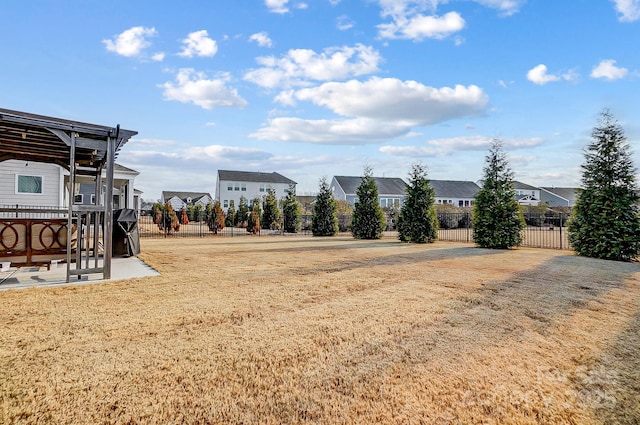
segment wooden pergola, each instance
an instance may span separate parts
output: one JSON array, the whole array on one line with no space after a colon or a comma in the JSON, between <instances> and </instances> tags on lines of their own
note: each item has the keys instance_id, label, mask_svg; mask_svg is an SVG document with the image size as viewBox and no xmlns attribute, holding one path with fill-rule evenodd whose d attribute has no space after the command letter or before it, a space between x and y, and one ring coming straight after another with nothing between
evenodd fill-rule
<instances>
[{"instance_id":1,"label":"wooden pergola","mask_svg":"<svg viewBox=\"0 0 640 425\"><path fill-rule=\"evenodd\" d=\"M66 250L67 258L67 282L74 276L98 273L102 273L104 279L111 279L114 163L119 151L137 132L121 129L119 125L112 127L86 123L4 109L0 108L0 162L12 159L57 164L69 171L67 226ZM93 178L95 182L96 205L73 205L75 178ZM74 225L77 233L75 248L76 253L75 268L71 267L72 263L73 239L72 234ZM103 260L101 266L98 260L99 254L98 245L101 237L103 248ZM88 230L91 225L95 226L93 232ZM100 231L99 227L102 222L104 227ZM106 177L103 181L103 170ZM89 240L93 234L93 241Z\"/></svg>"}]
</instances>

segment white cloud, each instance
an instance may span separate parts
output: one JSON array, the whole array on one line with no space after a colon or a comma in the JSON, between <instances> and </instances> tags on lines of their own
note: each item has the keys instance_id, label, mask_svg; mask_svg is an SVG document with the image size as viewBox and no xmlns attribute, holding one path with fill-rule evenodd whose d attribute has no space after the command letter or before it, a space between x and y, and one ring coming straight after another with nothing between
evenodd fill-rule
<instances>
[{"instance_id":1,"label":"white cloud","mask_svg":"<svg viewBox=\"0 0 640 425\"><path fill-rule=\"evenodd\" d=\"M246 72L244 79L266 88L287 87L305 85L311 80L320 81L326 81L368 74L378 71L378 65L381 61L380 53L371 47L359 44L352 47L329 48L320 53L306 49L299 49L289 50L286 55L279 59L272 56L257 58L257 62L264 67Z\"/></svg>"},{"instance_id":2,"label":"white cloud","mask_svg":"<svg viewBox=\"0 0 640 425\"><path fill-rule=\"evenodd\" d=\"M527 79L535 84L539 85L543 85L552 82L559 81L561 77L547 73L547 68L544 64L540 64L527 72Z\"/></svg>"},{"instance_id":3,"label":"white cloud","mask_svg":"<svg viewBox=\"0 0 640 425\"><path fill-rule=\"evenodd\" d=\"M244 108L248 104L243 98L238 95L237 90L227 87L230 78L228 74L223 74L213 79L207 79L205 75L190 68L180 69L176 76L176 83L167 82L161 85L166 100L174 100L185 103L192 103L206 109L211 109L215 107L231 107Z\"/></svg>"},{"instance_id":4,"label":"white cloud","mask_svg":"<svg viewBox=\"0 0 640 425\"><path fill-rule=\"evenodd\" d=\"M269 12L274 13L283 14L288 12L289 10L287 7L289 0L265 0L265 4L269 11Z\"/></svg>"},{"instance_id":5,"label":"white cloud","mask_svg":"<svg viewBox=\"0 0 640 425\"><path fill-rule=\"evenodd\" d=\"M378 143L393 138L401 136L407 132L409 128L406 124L380 121L366 118L328 120L309 120L298 118L282 117L269 120L266 126L249 135L255 139L289 142L303 142L307 143L345 145Z\"/></svg>"},{"instance_id":6,"label":"white cloud","mask_svg":"<svg viewBox=\"0 0 640 425\"><path fill-rule=\"evenodd\" d=\"M484 92L476 86L463 86L436 88L428 87L414 81L402 81L391 78L382 79L375 77L365 82L353 80L344 83L330 82L317 87L281 93L278 98L282 103L290 105L298 101L308 101L316 105L326 107L334 113L346 118L323 120L308 120L300 118L282 117L269 120L264 127L250 136L258 139L329 144L362 144L377 143L394 138L403 137L412 133L413 127L433 124L457 118L482 114L487 106L488 98Z\"/></svg>"},{"instance_id":7,"label":"white cloud","mask_svg":"<svg viewBox=\"0 0 640 425\"><path fill-rule=\"evenodd\" d=\"M342 15L337 18L337 22L336 26L338 30L343 31L349 30L349 29L353 28L354 24L349 18L349 17L345 15Z\"/></svg>"},{"instance_id":8,"label":"white cloud","mask_svg":"<svg viewBox=\"0 0 640 425\"><path fill-rule=\"evenodd\" d=\"M546 65L542 64L541 63L527 72L527 79L535 84L540 85L544 85L551 82L555 82L563 80L566 81L575 81L579 78L579 74L573 69L566 72L560 75L549 74ZM503 87L505 86L501 84Z\"/></svg>"},{"instance_id":9,"label":"white cloud","mask_svg":"<svg viewBox=\"0 0 640 425\"><path fill-rule=\"evenodd\" d=\"M460 85L453 87L433 88L414 81L402 81L398 79L374 77L365 82L354 80L342 83L335 82L325 83L318 87L302 89L293 94L296 100L309 101L317 105L324 106L341 116L355 116L388 121L404 122L410 125L428 125L464 116L481 114L485 109L489 98L479 87L472 85L467 87Z\"/></svg>"},{"instance_id":10,"label":"white cloud","mask_svg":"<svg viewBox=\"0 0 640 425\"><path fill-rule=\"evenodd\" d=\"M161 62L163 61L165 57L165 53L163 52L156 52L158 53L154 53L151 57L152 60L156 62Z\"/></svg>"},{"instance_id":11,"label":"white cloud","mask_svg":"<svg viewBox=\"0 0 640 425\"><path fill-rule=\"evenodd\" d=\"M640 19L640 0L612 0L615 5L615 9L619 14L619 21L624 22L632 22Z\"/></svg>"},{"instance_id":12,"label":"white cloud","mask_svg":"<svg viewBox=\"0 0 640 425\"><path fill-rule=\"evenodd\" d=\"M459 151L483 151L488 150L492 143L493 138L481 136L465 136L449 138L427 140L426 145L416 146L384 146L380 147L379 151L393 156L413 158L420 157L441 157L449 155ZM545 141L541 138L513 139L503 139L503 146L507 149L516 149L529 148L541 145Z\"/></svg>"},{"instance_id":13,"label":"white cloud","mask_svg":"<svg viewBox=\"0 0 640 425\"><path fill-rule=\"evenodd\" d=\"M269 158L273 155L268 152L260 149L252 148L244 148L232 146L214 145L203 147L195 147L184 150L181 158L188 160L244 160L264 160Z\"/></svg>"},{"instance_id":14,"label":"white cloud","mask_svg":"<svg viewBox=\"0 0 640 425\"><path fill-rule=\"evenodd\" d=\"M272 47L272 41L266 32L260 32L258 33L253 34L249 37L249 41L254 41L261 47Z\"/></svg>"},{"instance_id":15,"label":"white cloud","mask_svg":"<svg viewBox=\"0 0 640 425\"><path fill-rule=\"evenodd\" d=\"M476 2L485 6L499 10L503 16L510 16L518 12L520 8L527 0L475 0Z\"/></svg>"},{"instance_id":16,"label":"white cloud","mask_svg":"<svg viewBox=\"0 0 640 425\"><path fill-rule=\"evenodd\" d=\"M384 18L390 17L393 22L378 24L379 37L390 39L408 39L419 41L426 38L443 39L454 33L461 31L467 23L457 11L451 11L442 16L436 15L439 5L449 3L449 0L377 0L382 10L380 15ZM498 10L502 16L509 16L518 12L526 0L473 0L478 4ZM457 39L456 45L461 44L461 39Z\"/></svg>"},{"instance_id":17,"label":"white cloud","mask_svg":"<svg viewBox=\"0 0 640 425\"><path fill-rule=\"evenodd\" d=\"M430 16L419 14L412 16L394 16L394 22L378 25L379 35L381 38L394 39L407 39L419 41L425 38L443 39L454 33L463 29L466 23L459 13L455 12L449 12L442 16L431 15Z\"/></svg>"},{"instance_id":18,"label":"white cloud","mask_svg":"<svg viewBox=\"0 0 640 425\"><path fill-rule=\"evenodd\" d=\"M182 52L178 53L179 56L188 57L198 56L203 57L213 57L217 52L217 41L210 39L206 30L201 30L194 32L188 34L187 38L182 40L183 46Z\"/></svg>"},{"instance_id":19,"label":"white cloud","mask_svg":"<svg viewBox=\"0 0 640 425\"><path fill-rule=\"evenodd\" d=\"M593 78L603 78L609 80L614 80L618 79L623 78L628 75L628 69L620 67L615 66L616 61L611 59L606 59L608 60L603 60L596 66L592 70L590 76Z\"/></svg>"},{"instance_id":20,"label":"white cloud","mask_svg":"<svg viewBox=\"0 0 640 425\"><path fill-rule=\"evenodd\" d=\"M119 55L127 57L135 57L141 55L143 50L151 45L149 39L157 34L155 28L137 26L126 30L119 34L113 40L109 39L102 40L107 50L117 53Z\"/></svg>"},{"instance_id":21,"label":"white cloud","mask_svg":"<svg viewBox=\"0 0 640 425\"><path fill-rule=\"evenodd\" d=\"M342 0L329 0L329 3L333 6L334 6L338 5L341 1Z\"/></svg>"}]
</instances>

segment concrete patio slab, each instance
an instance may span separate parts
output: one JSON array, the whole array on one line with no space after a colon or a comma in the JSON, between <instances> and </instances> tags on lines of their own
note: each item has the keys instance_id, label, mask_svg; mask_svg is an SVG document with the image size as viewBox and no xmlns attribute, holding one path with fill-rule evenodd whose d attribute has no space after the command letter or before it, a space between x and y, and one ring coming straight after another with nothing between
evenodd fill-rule
<instances>
[{"instance_id":1,"label":"concrete patio slab","mask_svg":"<svg viewBox=\"0 0 640 425\"><path fill-rule=\"evenodd\" d=\"M66 263L61 263L56 265L52 264L50 271L45 267L23 267L19 268L11 267L0 272L0 290L16 289L20 289L32 287L39 287L73 285L90 284L109 281L102 279L102 274L91 274L80 276L72 276L69 283L66 282ZM110 281L122 280L159 275L159 273L136 257L129 257L127 258L113 258L111 268L111 277Z\"/></svg>"}]
</instances>

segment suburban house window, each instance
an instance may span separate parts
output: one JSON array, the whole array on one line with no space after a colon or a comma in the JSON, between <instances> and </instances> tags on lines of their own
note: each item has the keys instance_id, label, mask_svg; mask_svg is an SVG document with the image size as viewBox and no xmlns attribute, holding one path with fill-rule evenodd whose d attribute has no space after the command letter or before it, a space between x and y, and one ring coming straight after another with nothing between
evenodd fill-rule
<instances>
[{"instance_id":1,"label":"suburban house window","mask_svg":"<svg viewBox=\"0 0 640 425\"><path fill-rule=\"evenodd\" d=\"M17 175L16 184L16 193L23 194L43 194L43 176L21 175Z\"/></svg>"},{"instance_id":2,"label":"suburban house window","mask_svg":"<svg viewBox=\"0 0 640 425\"><path fill-rule=\"evenodd\" d=\"M460 207L462 207L464 204L463 200L459 200L458 205Z\"/></svg>"},{"instance_id":3,"label":"suburban house window","mask_svg":"<svg viewBox=\"0 0 640 425\"><path fill-rule=\"evenodd\" d=\"M263 183L262 182L259 186L259 191L261 192L265 192L265 184Z\"/></svg>"},{"instance_id":4,"label":"suburban house window","mask_svg":"<svg viewBox=\"0 0 640 425\"><path fill-rule=\"evenodd\" d=\"M232 182L228 182L227 185L227 189L228 191L232 191L233 189L233 184Z\"/></svg>"},{"instance_id":5,"label":"suburban house window","mask_svg":"<svg viewBox=\"0 0 640 425\"><path fill-rule=\"evenodd\" d=\"M246 183L241 183L241 191L245 191L247 190L246 185Z\"/></svg>"},{"instance_id":6,"label":"suburban house window","mask_svg":"<svg viewBox=\"0 0 640 425\"><path fill-rule=\"evenodd\" d=\"M239 191L240 189L240 184L237 182L235 182L234 185L234 191Z\"/></svg>"},{"instance_id":7,"label":"suburban house window","mask_svg":"<svg viewBox=\"0 0 640 425\"><path fill-rule=\"evenodd\" d=\"M223 203L224 208L228 208L229 206L229 202L228 200L224 200Z\"/></svg>"},{"instance_id":8,"label":"suburban house window","mask_svg":"<svg viewBox=\"0 0 640 425\"><path fill-rule=\"evenodd\" d=\"M96 204L95 198L95 194L91 194L91 204L94 205Z\"/></svg>"},{"instance_id":9,"label":"suburban house window","mask_svg":"<svg viewBox=\"0 0 640 425\"><path fill-rule=\"evenodd\" d=\"M83 204L83 194L76 194L74 197L74 204Z\"/></svg>"}]
</instances>

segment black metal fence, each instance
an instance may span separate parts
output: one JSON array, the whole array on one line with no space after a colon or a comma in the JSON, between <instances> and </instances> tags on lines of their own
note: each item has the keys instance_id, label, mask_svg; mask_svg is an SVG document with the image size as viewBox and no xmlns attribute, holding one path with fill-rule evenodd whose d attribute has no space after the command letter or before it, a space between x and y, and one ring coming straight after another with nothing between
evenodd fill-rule
<instances>
[{"instance_id":1,"label":"black metal fence","mask_svg":"<svg viewBox=\"0 0 640 425\"><path fill-rule=\"evenodd\" d=\"M53 206L34 206L15 204L0 204L0 218L4 219L19 218L30 218L53 219L66 218L68 214L68 208Z\"/></svg>"},{"instance_id":2,"label":"black metal fence","mask_svg":"<svg viewBox=\"0 0 640 425\"><path fill-rule=\"evenodd\" d=\"M226 227L221 230L212 231L206 221L197 221L186 224L181 224L177 231L170 231L162 228L153 222L153 218L148 215L144 215L139 218L138 227L141 238L220 237L232 237L249 236L280 235L292 236L299 235L311 235L311 215L303 215L301 230L296 233L286 233L281 230L263 229L255 235L248 233L244 227ZM566 226L568 214L560 212L549 212L541 214L524 214L527 226L524 230L524 241L523 246L528 247L556 249L570 249ZM459 213L437 213L439 225L438 240L445 241L474 243L471 215L468 211ZM394 238L399 237L395 228L395 215L387 215L387 227L383 233L383 237ZM338 219L340 234L350 235L351 215L340 215Z\"/></svg>"}]
</instances>

